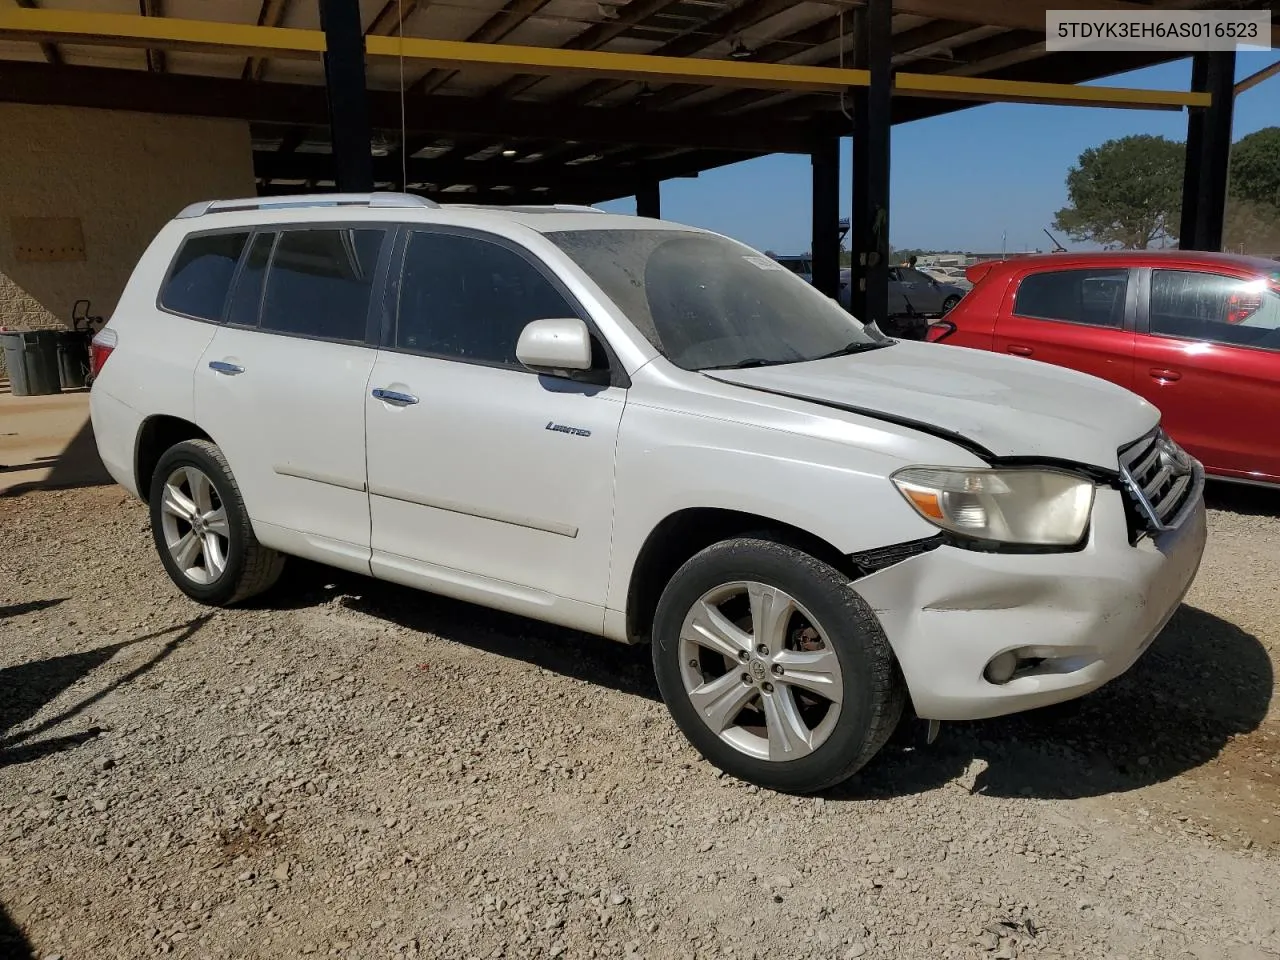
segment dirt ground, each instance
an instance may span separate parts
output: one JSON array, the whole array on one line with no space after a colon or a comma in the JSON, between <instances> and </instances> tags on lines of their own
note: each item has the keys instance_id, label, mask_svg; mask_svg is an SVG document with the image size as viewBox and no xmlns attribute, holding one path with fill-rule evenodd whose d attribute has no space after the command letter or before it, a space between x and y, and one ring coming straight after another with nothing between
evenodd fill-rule
<instances>
[{"instance_id":1,"label":"dirt ground","mask_svg":"<svg viewBox=\"0 0 1280 960\"><path fill-rule=\"evenodd\" d=\"M822 797L798 800L722 778L681 739L658 700L645 649L631 649L299 562L277 589L247 609L208 611L180 597L153 554L145 511L114 486L0 496L0 958L548 957L831 958L1261 958L1280 957L1280 712L1274 702L1280 633L1280 494L1214 490L1210 549L1186 605L1140 663L1123 678L1077 703L999 721L944 726L939 742L926 748L905 733L854 780Z\"/></svg>"}]
</instances>

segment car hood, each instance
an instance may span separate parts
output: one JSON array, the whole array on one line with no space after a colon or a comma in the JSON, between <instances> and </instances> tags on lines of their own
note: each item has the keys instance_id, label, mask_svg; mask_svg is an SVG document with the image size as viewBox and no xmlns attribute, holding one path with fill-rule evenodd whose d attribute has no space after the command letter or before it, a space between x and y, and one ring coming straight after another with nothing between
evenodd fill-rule
<instances>
[{"instance_id":1,"label":"car hood","mask_svg":"<svg viewBox=\"0 0 1280 960\"><path fill-rule=\"evenodd\" d=\"M1159 422L1159 410L1135 394L1103 380L1040 362L940 344L900 342L879 350L824 360L749 369L707 371L718 380L863 414L947 437L990 458L1025 458L1073 462L1114 471L1118 468L1117 449L1141 437Z\"/></svg>"}]
</instances>

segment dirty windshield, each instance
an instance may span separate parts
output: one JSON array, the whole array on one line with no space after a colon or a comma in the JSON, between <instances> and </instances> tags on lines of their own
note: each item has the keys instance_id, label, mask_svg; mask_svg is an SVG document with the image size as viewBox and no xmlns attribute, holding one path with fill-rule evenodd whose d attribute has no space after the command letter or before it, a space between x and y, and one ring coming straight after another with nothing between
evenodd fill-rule
<instances>
[{"instance_id":1,"label":"dirty windshield","mask_svg":"<svg viewBox=\"0 0 1280 960\"><path fill-rule=\"evenodd\" d=\"M671 230L587 230L555 232L546 235L593 279L663 355L684 369L701 370L793 363L874 349L891 341L864 327L834 302L770 258L734 241L702 233Z\"/></svg>"}]
</instances>

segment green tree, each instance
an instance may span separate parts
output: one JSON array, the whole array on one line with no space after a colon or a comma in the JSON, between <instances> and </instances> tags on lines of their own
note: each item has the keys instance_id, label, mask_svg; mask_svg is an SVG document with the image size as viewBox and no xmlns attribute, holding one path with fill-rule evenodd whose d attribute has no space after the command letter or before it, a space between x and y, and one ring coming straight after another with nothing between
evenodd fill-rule
<instances>
[{"instance_id":1,"label":"green tree","mask_svg":"<svg viewBox=\"0 0 1280 960\"><path fill-rule=\"evenodd\" d=\"M1232 198L1248 204L1264 215L1269 212L1280 217L1280 127L1268 127L1240 139L1232 148L1230 191Z\"/></svg>"},{"instance_id":2,"label":"green tree","mask_svg":"<svg viewBox=\"0 0 1280 960\"><path fill-rule=\"evenodd\" d=\"M1101 146L1085 150L1067 174L1068 205L1057 212L1054 228L1067 232L1073 241L1090 241L1108 247L1142 250L1175 234L1180 210L1184 145L1160 136L1134 135L1104 142Z\"/></svg>"}]
</instances>

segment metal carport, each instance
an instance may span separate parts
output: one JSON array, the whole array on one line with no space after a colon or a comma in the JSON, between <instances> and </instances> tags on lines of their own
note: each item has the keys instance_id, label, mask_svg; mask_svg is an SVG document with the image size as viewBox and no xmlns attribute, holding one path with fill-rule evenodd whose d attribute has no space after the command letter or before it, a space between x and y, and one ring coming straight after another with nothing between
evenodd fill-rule
<instances>
[{"instance_id":1,"label":"metal carport","mask_svg":"<svg viewBox=\"0 0 1280 960\"><path fill-rule=\"evenodd\" d=\"M812 157L814 279L819 288L834 294L838 272L839 137L853 137L854 311L875 320L886 313L891 125L995 100L1188 111L1188 154L1182 246L1213 249L1221 244L1235 54L1196 54L1190 92L1148 91L1077 84L1183 56L1172 52L1129 54L1045 53L1045 9L1266 8L1275 20L1275 3L1172 0L1144 3L1109 0L601 0L227 0L214 5L193 0L21 0L0 12L0 102L68 105L247 120L252 126L254 171L261 193L401 188L443 200L500 203L592 202L635 194L640 214L658 215L660 182L772 152L806 153Z\"/></svg>"}]
</instances>

